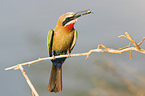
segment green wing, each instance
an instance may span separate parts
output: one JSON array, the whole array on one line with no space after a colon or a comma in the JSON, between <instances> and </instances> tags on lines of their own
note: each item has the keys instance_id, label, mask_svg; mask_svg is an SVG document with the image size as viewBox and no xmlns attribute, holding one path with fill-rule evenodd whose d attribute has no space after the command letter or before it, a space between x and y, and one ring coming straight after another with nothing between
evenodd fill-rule
<instances>
[{"instance_id":1,"label":"green wing","mask_svg":"<svg viewBox=\"0 0 145 96\"><path fill-rule=\"evenodd\" d=\"M49 56L52 56L52 45L54 32L51 28L51 30L49 30L47 38L47 46L49 54Z\"/></svg>"},{"instance_id":2,"label":"green wing","mask_svg":"<svg viewBox=\"0 0 145 96\"><path fill-rule=\"evenodd\" d=\"M71 47L70 48L70 52L71 52L75 45L77 40L77 32L78 31L74 30L74 35Z\"/></svg>"}]
</instances>

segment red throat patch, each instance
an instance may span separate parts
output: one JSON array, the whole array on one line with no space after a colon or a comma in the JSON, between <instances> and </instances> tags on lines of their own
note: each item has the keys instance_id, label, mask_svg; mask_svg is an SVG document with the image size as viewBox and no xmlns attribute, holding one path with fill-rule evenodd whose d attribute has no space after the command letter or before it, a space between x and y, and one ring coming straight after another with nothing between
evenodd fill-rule
<instances>
[{"instance_id":1,"label":"red throat patch","mask_svg":"<svg viewBox=\"0 0 145 96\"><path fill-rule=\"evenodd\" d=\"M68 25L66 25L66 28L70 29L70 30L74 28L74 24L76 23L72 23Z\"/></svg>"}]
</instances>

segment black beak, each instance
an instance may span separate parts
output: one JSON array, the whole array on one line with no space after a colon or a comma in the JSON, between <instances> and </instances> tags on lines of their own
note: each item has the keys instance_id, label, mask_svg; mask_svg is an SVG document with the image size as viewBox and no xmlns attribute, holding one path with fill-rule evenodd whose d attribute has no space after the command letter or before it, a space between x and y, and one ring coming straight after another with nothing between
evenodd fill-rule
<instances>
[{"instance_id":1,"label":"black beak","mask_svg":"<svg viewBox=\"0 0 145 96\"><path fill-rule=\"evenodd\" d=\"M76 19L84 15L86 15L92 13L94 12L92 12L88 9L89 10L80 11L76 13L71 17L67 17L62 23L63 26L66 26L64 25L71 21Z\"/></svg>"},{"instance_id":2,"label":"black beak","mask_svg":"<svg viewBox=\"0 0 145 96\"><path fill-rule=\"evenodd\" d=\"M76 13L75 12L74 19L75 19L80 17L84 15L86 15L92 13L88 8L88 10L80 11Z\"/></svg>"}]
</instances>

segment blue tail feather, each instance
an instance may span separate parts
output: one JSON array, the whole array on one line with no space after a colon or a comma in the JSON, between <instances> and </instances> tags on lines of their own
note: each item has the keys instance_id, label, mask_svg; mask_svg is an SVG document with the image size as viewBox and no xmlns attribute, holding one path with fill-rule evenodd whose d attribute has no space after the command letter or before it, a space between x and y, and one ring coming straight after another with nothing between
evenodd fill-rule
<instances>
[{"instance_id":1,"label":"blue tail feather","mask_svg":"<svg viewBox=\"0 0 145 96\"><path fill-rule=\"evenodd\" d=\"M66 58L67 57L62 57L64 58L57 58L53 60L51 60L53 64L57 66L57 68L60 68L61 66L64 62Z\"/></svg>"},{"instance_id":2,"label":"blue tail feather","mask_svg":"<svg viewBox=\"0 0 145 96\"><path fill-rule=\"evenodd\" d=\"M57 68L61 68L61 66L64 62L66 58L67 57L61 57L63 58L58 58L51 60L54 65L56 65ZM61 54L64 55L68 52L64 51L66 52L58 52L52 51L52 53L54 56L61 55Z\"/></svg>"}]
</instances>

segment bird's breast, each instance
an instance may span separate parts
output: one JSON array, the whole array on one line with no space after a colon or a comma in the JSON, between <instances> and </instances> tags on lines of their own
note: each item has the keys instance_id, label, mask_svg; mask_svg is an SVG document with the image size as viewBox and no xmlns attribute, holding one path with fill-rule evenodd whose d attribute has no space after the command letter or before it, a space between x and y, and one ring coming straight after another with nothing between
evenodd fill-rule
<instances>
[{"instance_id":1,"label":"bird's breast","mask_svg":"<svg viewBox=\"0 0 145 96\"><path fill-rule=\"evenodd\" d=\"M73 31L69 32L64 32L60 30L61 31L57 30L59 31L55 31L54 34L52 48L52 50L60 52L63 51L65 51L70 48L73 38L73 33L74 35Z\"/></svg>"}]
</instances>

